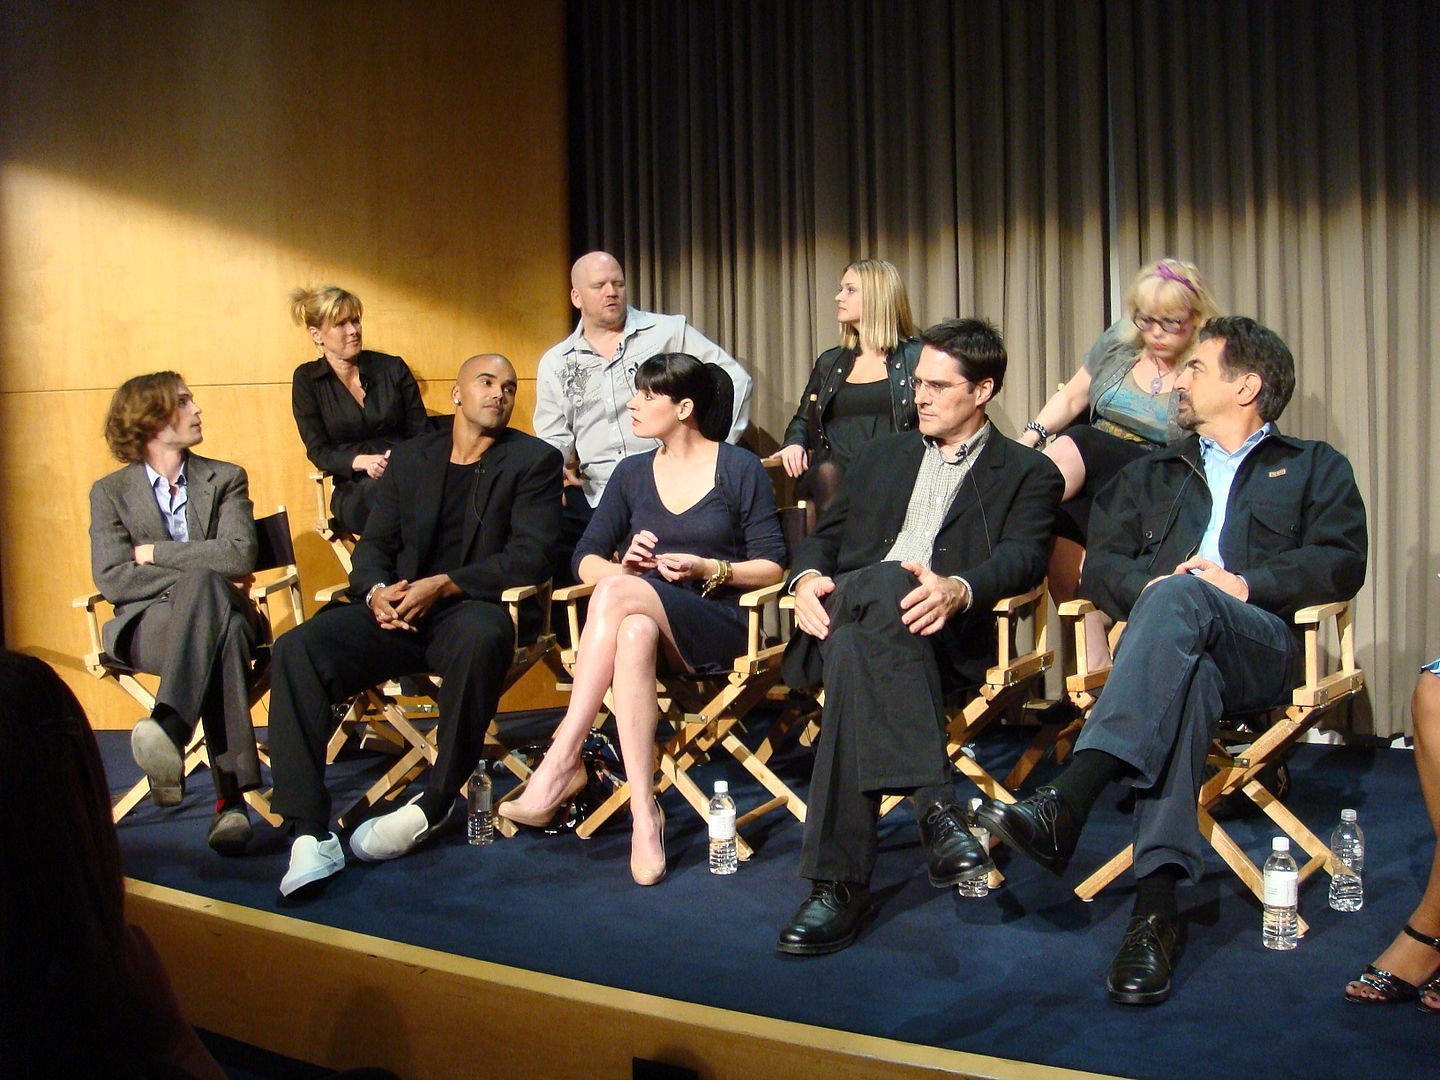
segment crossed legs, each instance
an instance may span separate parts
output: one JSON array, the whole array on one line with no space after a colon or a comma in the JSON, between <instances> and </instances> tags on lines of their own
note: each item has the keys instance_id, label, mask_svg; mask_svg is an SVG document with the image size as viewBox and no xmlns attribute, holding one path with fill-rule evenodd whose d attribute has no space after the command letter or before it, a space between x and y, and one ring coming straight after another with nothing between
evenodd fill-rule
<instances>
[{"instance_id":1,"label":"crossed legs","mask_svg":"<svg viewBox=\"0 0 1440 1080\"><path fill-rule=\"evenodd\" d=\"M671 667L683 666L665 610L654 587L636 576L614 575L597 582L583 629L569 707L552 738L551 747L530 778L521 797L501 807L501 814L525 822L546 818L585 783L581 748L603 704L606 691L612 691L621 752L629 784L633 823L631 868L664 866L660 823L654 799L655 733L660 715L655 687L658 658L662 649Z\"/></svg>"}]
</instances>

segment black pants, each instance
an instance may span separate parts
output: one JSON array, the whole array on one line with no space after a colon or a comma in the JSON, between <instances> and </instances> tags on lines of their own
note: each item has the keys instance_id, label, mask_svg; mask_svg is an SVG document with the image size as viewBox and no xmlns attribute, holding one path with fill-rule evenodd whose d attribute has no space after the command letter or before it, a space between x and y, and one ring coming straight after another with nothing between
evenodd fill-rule
<instances>
[{"instance_id":1,"label":"black pants","mask_svg":"<svg viewBox=\"0 0 1440 1080\"><path fill-rule=\"evenodd\" d=\"M382 630L364 604L339 604L327 608L276 641L272 678L270 733L274 787L272 809L288 819L326 824L330 817L330 798L324 784L326 749L333 728L331 705L390 678L421 672L438 674L443 680L439 696L438 754L429 785L435 790L457 793L471 773L482 750L484 735L496 710L514 650L514 626L502 605L483 601L461 601L431 612L416 631Z\"/></svg>"},{"instance_id":2,"label":"black pants","mask_svg":"<svg viewBox=\"0 0 1440 1080\"><path fill-rule=\"evenodd\" d=\"M900 600L916 586L916 579L898 563L886 562L841 575L824 604L831 620L828 637L820 643L826 700L810 790L800 869L801 877L868 883L875 862L877 809L881 795L950 782L943 689L960 678L946 666L933 638L912 634L901 622Z\"/></svg>"},{"instance_id":3,"label":"black pants","mask_svg":"<svg viewBox=\"0 0 1440 1080\"><path fill-rule=\"evenodd\" d=\"M230 581L212 570L196 569L185 571L165 598L148 606L117 648L131 667L160 676L155 715L172 712L193 729L196 722L202 723L211 767L235 780L242 791L259 787L261 776L250 711L249 684L252 657L261 632L261 619L254 605Z\"/></svg>"}]
</instances>

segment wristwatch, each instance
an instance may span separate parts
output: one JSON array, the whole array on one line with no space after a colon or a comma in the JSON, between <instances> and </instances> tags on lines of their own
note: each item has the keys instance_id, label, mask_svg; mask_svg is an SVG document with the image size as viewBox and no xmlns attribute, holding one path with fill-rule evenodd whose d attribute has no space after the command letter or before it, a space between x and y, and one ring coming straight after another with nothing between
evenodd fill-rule
<instances>
[{"instance_id":1,"label":"wristwatch","mask_svg":"<svg viewBox=\"0 0 1440 1080\"><path fill-rule=\"evenodd\" d=\"M387 587L387 583L383 582L379 582L372 586L365 595L365 603L367 607L371 606L374 595L379 591Z\"/></svg>"}]
</instances>

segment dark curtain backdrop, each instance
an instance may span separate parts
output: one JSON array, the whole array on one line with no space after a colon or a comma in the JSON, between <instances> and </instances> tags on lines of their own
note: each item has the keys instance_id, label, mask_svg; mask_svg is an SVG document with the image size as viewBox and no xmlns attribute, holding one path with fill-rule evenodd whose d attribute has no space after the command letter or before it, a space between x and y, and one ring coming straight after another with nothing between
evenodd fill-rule
<instances>
[{"instance_id":1,"label":"dark curtain backdrop","mask_svg":"<svg viewBox=\"0 0 1440 1080\"><path fill-rule=\"evenodd\" d=\"M1408 728L1406 704L1417 666L1440 650L1436 500L1431 497L1430 421L1438 400L1428 361L1440 343L1440 218L1432 207L1440 178L1440 3L1182 1L1178 0L756 3L590 0L570 4L575 250L610 249L625 263L635 304L683 313L746 363L756 377L755 417L763 446L784 428L815 356L837 338L831 299L844 264L862 256L887 257L903 272L919 322L980 313L1003 328L1012 361L995 419L1013 434L1076 367L1088 344L1117 316L1124 287L1139 265L1168 254L1198 262L1226 310L1252 314L1284 335L1297 356L1300 388L1281 424L1292 433L1331 441L1351 458L1370 511L1373 554L1369 581L1357 604L1357 635L1379 734Z\"/></svg>"}]
</instances>

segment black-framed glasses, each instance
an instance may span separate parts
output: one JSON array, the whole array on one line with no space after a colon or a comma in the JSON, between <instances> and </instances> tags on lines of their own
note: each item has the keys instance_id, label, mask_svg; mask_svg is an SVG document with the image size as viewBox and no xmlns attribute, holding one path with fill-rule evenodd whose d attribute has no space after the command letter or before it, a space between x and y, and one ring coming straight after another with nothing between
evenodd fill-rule
<instances>
[{"instance_id":1,"label":"black-framed glasses","mask_svg":"<svg viewBox=\"0 0 1440 1080\"><path fill-rule=\"evenodd\" d=\"M1168 334L1176 334L1180 332L1187 326L1191 319L1191 314L1181 318L1154 318L1138 314L1132 317L1133 324L1143 333L1148 332L1157 325Z\"/></svg>"}]
</instances>

